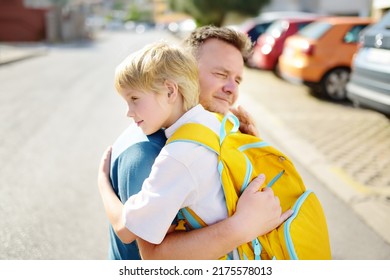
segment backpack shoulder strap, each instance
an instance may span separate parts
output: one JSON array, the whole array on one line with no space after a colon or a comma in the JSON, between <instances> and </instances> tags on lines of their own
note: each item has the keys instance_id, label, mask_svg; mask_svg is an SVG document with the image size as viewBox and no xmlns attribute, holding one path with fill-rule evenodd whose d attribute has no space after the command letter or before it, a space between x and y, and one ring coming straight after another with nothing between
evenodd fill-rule
<instances>
[{"instance_id":1,"label":"backpack shoulder strap","mask_svg":"<svg viewBox=\"0 0 390 280\"><path fill-rule=\"evenodd\" d=\"M220 149L219 141L219 137L216 133L206 126L198 123L186 123L177 129L173 134L167 141L166 144L170 144L171 143L180 141L181 142L191 142L199 144L212 151L219 155Z\"/></svg>"}]
</instances>

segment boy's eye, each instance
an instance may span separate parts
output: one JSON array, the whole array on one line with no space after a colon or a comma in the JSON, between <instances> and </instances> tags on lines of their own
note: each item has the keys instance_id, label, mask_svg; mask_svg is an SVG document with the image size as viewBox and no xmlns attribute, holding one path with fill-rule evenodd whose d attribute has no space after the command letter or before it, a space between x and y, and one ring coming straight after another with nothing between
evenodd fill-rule
<instances>
[{"instance_id":1,"label":"boy's eye","mask_svg":"<svg viewBox=\"0 0 390 280\"><path fill-rule=\"evenodd\" d=\"M131 99L131 101L135 101L139 98L138 97L132 96Z\"/></svg>"}]
</instances>

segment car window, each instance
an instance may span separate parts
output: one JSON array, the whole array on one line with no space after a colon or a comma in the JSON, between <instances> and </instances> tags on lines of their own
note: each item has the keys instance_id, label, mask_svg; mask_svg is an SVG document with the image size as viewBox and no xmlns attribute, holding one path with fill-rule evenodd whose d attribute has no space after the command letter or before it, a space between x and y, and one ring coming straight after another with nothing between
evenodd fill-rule
<instances>
[{"instance_id":1,"label":"car window","mask_svg":"<svg viewBox=\"0 0 390 280\"><path fill-rule=\"evenodd\" d=\"M259 33L261 33L265 32L265 30L272 24L270 23L261 23L263 24L258 24L255 26L255 30Z\"/></svg>"},{"instance_id":2,"label":"car window","mask_svg":"<svg viewBox=\"0 0 390 280\"><path fill-rule=\"evenodd\" d=\"M367 47L383 48L390 49L390 10L377 22L369 26L362 31L360 35L361 39L361 44Z\"/></svg>"},{"instance_id":3,"label":"car window","mask_svg":"<svg viewBox=\"0 0 390 280\"><path fill-rule=\"evenodd\" d=\"M345 35L343 39L345 43L357 43L359 40L359 36L360 32L368 25L355 25L357 26L353 26Z\"/></svg>"},{"instance_id":4,"label":"car window","mask_svg":"<svg viewBox=\"0 0 390 280\"><path fill-rule=\"evenodd\" d=\"M275 38L279 38L288 28L289 27L289 23L287 21L283 20L279 20L274 22L266 29L265 33Z\"/></svg>"},{"instance_id":5,"label":"car window","mask_svg":"<svg viewBox=\"0 0 390 280\"><path fill-rule=\"evenodd\" d=\"M266 29L270 26L271 23L267 23L269 22L265 23L259 23L257 24L253 27L247 31L248 36L250 37L252 41L256 41L256 40L259 36L260 35L264 33Z\"/></svg>"},{"instance_id":6,"label":"car window","mask_svg":"<svg viewBox=\"0 0 390 280\"><path fill-rule=\"evenodd\" d=\"M302 23L298 23L297 26L298 30L300 30L307 26L307 25L311 23L309 22L304 22Z\"/></svg>"},{"instance_id":7,"label":"car window","mask_svg":"<svg viewBox=\"0 0 390 280\"><path fill-rule=\"evenodd\" d=\"M300 35L307 38L312 39L318 39L324 35L331 27L331 24L324 22L314 22L307 25L307 26L301 29L298 33Z\"/></svg>"}]
</instances>

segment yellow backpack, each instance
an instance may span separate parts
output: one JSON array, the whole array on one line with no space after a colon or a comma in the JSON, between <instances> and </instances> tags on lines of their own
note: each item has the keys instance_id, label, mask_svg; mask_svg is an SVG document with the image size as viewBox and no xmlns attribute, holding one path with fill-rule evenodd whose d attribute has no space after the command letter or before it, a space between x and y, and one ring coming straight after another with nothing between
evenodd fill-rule
<instances>
[{"instance_id":1,"label":"yellow backpack","mask_svg":"<svg viewBox=\"0 0 390 280\"><path fill-rule=\"evenodd\" d=\"M167 144L177 141L187 141L197 143L215 152L218 156L218 167L225 196L227 209L229 217L235 212L238 199L240 195L253 178L263 172L266 176L266 187L271 187L280 200L283 212L293 208L294 214L280 226L264 236L260 236L251 242L242 245L237 248L241 259L301 259L310 260L331 259L331 254L329 238L326 220L322 207L316 195L312 191L307 190L299 174L290 160L282 153L259 138L239 132L239 121L234 115L229 114L224 117L217 115L222 122L220 136L206 126L195 123L188 123L182 126L168 139ZM180 210L179 219L185 220L186 230L208 226L188 207ZM220 259L229 259L228 254Z\"/></svg>"}]
</instances>

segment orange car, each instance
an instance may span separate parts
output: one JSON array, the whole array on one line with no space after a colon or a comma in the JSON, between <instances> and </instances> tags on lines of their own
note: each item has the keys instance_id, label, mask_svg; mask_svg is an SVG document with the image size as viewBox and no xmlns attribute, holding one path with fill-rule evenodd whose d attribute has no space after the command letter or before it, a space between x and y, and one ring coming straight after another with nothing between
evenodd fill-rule
<instances>
[{"instance_id":1,"label":"orange car","mask_svg":"<svg viewBox=\"0 0 390 280\"><path fill-rule=\"evenodd\" d=\"M280 74L284 79L295 82L300 82L310 87L317 93L321 94L334 100L342 100L346 98L346 85L349 79L351 68L352 58L358 47L360 32L367 26L372 23L372 19L368 18L352 17L326 17L318 20L308 25L295 35L287 38L282 54L279 59Z\"/></svg>"}]
</instances>

